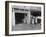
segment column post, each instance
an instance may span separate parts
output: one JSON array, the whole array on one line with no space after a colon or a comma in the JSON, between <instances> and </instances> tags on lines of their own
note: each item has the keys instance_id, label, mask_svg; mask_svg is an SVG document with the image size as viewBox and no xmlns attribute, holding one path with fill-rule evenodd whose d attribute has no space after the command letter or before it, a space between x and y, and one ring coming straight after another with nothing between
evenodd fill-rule
<instances>
[{"instance_id":1,"label":"column post","mask_svg":"<svg viewBox=\"0 0 46 37\"><path fill-rule=\"evenodd\" d=\"M12 15L13 25L14 27L15 25L15 12L13 7Z\"/></svg>"},{"instance_id":2,"label":"column post","mask_svg":"<svg viewBox=\"0 0 46 37\"><path fill-rule=\"evenodd\" d=\"M27 23L30 24L30 11L28 11L27 18Z\"/></svg>"}]
</instances>

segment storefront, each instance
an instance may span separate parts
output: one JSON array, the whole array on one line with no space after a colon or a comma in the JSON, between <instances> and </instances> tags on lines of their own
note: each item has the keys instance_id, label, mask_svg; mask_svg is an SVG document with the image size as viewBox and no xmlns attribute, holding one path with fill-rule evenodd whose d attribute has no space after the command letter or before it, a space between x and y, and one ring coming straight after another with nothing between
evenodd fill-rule
<instances>
[{"instance_id":1,"label":"storefront","mask_svg":"<svg viewBox=\"0 0 46 37\"><path fill-rule=\"evenodd\" d=\"M13 14L13 24L15 27L15 24L22 24L20 23L25 24L33 24L37 23L37 21L38 17L32 16L35 15L30 12L34 11L29 8L31 7L27 7L23 6L24 7L18 7L12 8ZM41 17L40 18L41 20Z\"/></svg>"}]
</instances>

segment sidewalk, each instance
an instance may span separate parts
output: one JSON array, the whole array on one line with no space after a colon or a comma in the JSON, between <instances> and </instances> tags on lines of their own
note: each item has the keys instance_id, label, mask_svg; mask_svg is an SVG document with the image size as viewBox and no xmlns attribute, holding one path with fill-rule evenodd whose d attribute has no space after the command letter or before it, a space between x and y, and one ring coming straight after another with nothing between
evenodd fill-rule
<instances>
[{"instance_id":1,"label":"sidewalk","mask_svg":"<svg viewBox=\"0 0 46 37\"><path fill-rule=\"evenodd\" d=\"M38 30L42 27L38 24L36 25L28 24L21 24L13 26L13 30L15 31L19 31L22 30L20 31L25 30Z\"/></svg>"}]
</instances>

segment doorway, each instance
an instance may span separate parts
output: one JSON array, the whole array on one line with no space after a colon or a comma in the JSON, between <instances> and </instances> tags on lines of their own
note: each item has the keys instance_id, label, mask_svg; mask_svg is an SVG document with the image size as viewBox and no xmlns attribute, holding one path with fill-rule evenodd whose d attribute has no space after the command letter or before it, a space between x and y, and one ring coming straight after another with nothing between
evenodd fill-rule
<instances>
[{"instance_id":1,"label":"doorway","mask_svg":"<svg viewBox=\"0 0 46 37\"><path fill-rule=\"evenodd\" d=\"M27 13L15 13L15 22L16 20L15 24L19 24L24 23L23 20L25 17L26 15L27 17ZM25 18L25 20L26 20L26 19Z\"/></svg>"}]
</instances>

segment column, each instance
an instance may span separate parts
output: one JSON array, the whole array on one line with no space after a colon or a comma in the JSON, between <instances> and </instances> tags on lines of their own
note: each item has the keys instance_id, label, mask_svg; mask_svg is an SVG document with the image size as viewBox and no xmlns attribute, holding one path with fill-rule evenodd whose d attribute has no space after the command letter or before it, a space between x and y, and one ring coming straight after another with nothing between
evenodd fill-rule
<instances>
[{"instance_id":1,"label":"column","mask_svg":"<svg viewBox=\"0 0 46 37\"><path fill-rule=\"evenodd\" d=\"M36 17L32 16L32 24L35 24L35 18Z\"/></svg>"},{"instance_id":2,"label":"column","mask_svg":"<svg viewBox=\"0 0 46 37\"><path fill-rule=\"evenodd\" d=\"M27 24L30 24L30 10L27 15Z\"/></svg>"},{"instance_id":3,"label":"column","mask_svg":"<svg viewBox=\"0 0 46 37\"><path fill-rule=\"evenodd\" d=\"M12 18L13 22L13 26L15 26L15 14L14 9L13 7Z\"/></svg>"},{"instance_id":4,"label":"column","mask_svg":"<svg viewBox=\"0 0 46 37\"><path fill-rule=\"evenodd\" d=\"M37 25L37 17L35 21L36 23Z\"/></svg>"}]
</instances>

